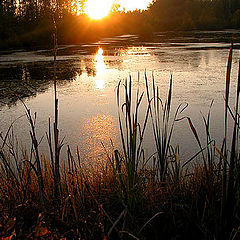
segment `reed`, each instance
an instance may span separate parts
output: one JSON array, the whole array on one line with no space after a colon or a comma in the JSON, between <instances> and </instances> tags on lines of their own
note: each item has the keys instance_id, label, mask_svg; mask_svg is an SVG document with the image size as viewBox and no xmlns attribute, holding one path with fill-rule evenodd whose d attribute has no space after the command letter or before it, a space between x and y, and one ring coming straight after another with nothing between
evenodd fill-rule
<instances>
[{"instance_id":1,"label":"reed","mask_svg":"<svg viewBox=\"0 0 240 240\"><path fill-rule=\"evenodd\" d=\"M206 218L210 216L214 219L214 230L213 236L217 239L235 239L238 234L238 228L239 224L238 217L240 204L239 203L240 198L239 191L239 154L238 144L239 132L239 112L238 114L239 104L240 78L240 74L238 71L238 77L236 93L235 112L234 114L229 104L229 100L231 77L231 72L233 48L233 43L230 48L227 65L226 76L225 103L225 111L223 120L225 125L224 130L224 137L222 147L216 147L215 142L211 137L210 124L210 110L207 116L203 118L206 136L206 147L203 148L198 136L197 132L189 118L188 118L191 129L198 143L200 150L194 157L195 157L200 153L202 153L202 158L204 165L204 172L205 178L204 182L205 194L205 209L202 218ZM228 125L229 120L228 117L230 113L233 121L232 137L230 138L230 133ZM216 185L221 187L221 191L216 192ZM214 202L218 194L219 199L219 203ZM212 102L209 108L211 109L213 102ZM240 70L240 62L239 64L239 72ZM193 157L189 160L192 161ZM229 140L231 140L231 145Z\"/></svg>"},{"instance_id":2,"label":"reed","mask_svg":"<svg viewBox=\"0 0 240 240\"><path fill-rule=\"evenodd\" d=\"M240 198L239 191L239 179L240 175L239 168L240 167L239 162L238 148L239 126L238 128L239 119L238 108L239 110L240 73L238 71L238 77L236 95L235 109L235 113L233 117L234 124L233 124L231 144L230 149L228 155L227 146L228 118L228 114L230 109L229 102L230 75L231 71L232 60L233 44L232 44L230 49L227 68L226 79L225 104L225 135L224 148L222 152L224 155L225 160L223 164L222 179L222 186L223 196L221 200L221 207L220 224L221 230L218 231L224 239L224 233L233 230L232 227L236 223L236 219L239 213L239 202ZM239 71L240 71L240 62L239 64Z\"/></svg>"},{"instance_id":3,"label":"reed","mask_svg":"<svg viewBox=\"0 0 240 240\"><path fill-rule=\"evenodd\" d=\"M123 152L123 156L117 151L115 151L115 158L116 172L118 176L122 189L123 195L123 202L127 209L133 210L136 205L136 196L138 188L139 180L140 163L144 161L144 151L142 148L143 138L146 127L148 116L149 111L147 111L142 123L139 122L139 115L140 107L144 93L140 93L139 86L136 92L136 96L133 96L132 85L132 79L130 75L128 82L127 78L123 86L124 90L124 100L121 104L121 82L119 82L117 89L117 97L118 113L120 133ZM140 75L138 75L138 83L139 81Z\"/></svg>"},{"instance_id":4,"label":"reed","mask_svg":"<svg viewBox=\"0 0 240 240\"><path fill-rule=\"evenodd\" d=\"M169 167L170 155L175 155L177 158L177 150L175 153L171 147L171 141L175 122L180 120L177 116L182 113L186 108L188 104L180 104L177 108L172 120L170 119L171 115L172 88L173 82L171 75L169 86L169 90L167 98L165 102L161 99L160 94L159 88L160 87L156 86L154 77L152 74L152 95L151 95L148 81L146 73L145 75L146 91L147 92L148 110L149 111L152 125L152 129L154 137L154 141L156 146L156 158L154 155L154 168L156 172L156 177L161 181L165 181L168 174ZM172 149L171 154L169 153Z\"/></svg>"}]
</instances>

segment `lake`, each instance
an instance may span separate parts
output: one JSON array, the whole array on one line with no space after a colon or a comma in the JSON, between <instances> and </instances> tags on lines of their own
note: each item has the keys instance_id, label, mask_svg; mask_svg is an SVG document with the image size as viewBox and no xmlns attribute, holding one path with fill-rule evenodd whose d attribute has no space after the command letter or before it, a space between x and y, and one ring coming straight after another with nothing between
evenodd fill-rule
<instances>
[{"instance_id":1,"label":"lake","mask_svg":"<svg viewBox=\"0 0 240 240\"><path fill-rule=\"evenodd\" d=\"M211 130L212 136L220 147L224 132L223 128L225 80L227 60L231 40L236 43L233 55L232 78L230 92L230 100L233 110L234 106L238 68L240 32L234 29L224 31L164 32L155 33L153 37L146 40L136 35L125 35L109 38L105 38L98 42L90 44L59 46L57 60L57 84L59 103L60 135L64 140L64 152L68 143L74 153L78 145L83 160L96 161L105 159L107 153L116 148L120 148L120 144L116 98L116 88L119 82L132 76L134 92L139 86L141 91L145 91L144 71L146 71L151 86L151 76L154 75L155 81L160 90L160 96L166 100L171 74L173 79L173 91L172 114L179 104L188 103L188 108L180 115L190 117L199 134L203 145L206 144L202 116L207 114L212 100L215 100L211 112ZM12 121L24 114L24 106L18 99L20 96L33 113L37 111L37 119L36 124L38 139L44 137L40 145L40 150L48 156L48 151L45 133L48 129L48 117L53 121L54 103L53 80L53 60L52 51L48 50L27 51L23 50L0 51L0 132L6 132ZM176 122L172 143L175 147L178 143L180 147L181 160L185 161L198 151L198 146L186 120ZM18 119L14 124L14 133L18 137L19 147L29 148L30 137L29 132L30 128L25 116ZM148 157L156 151L150 125L148 127L144 142L144 148ZM143 119L146 109L146 100L142 101L140 118ZM140 78L138 83L138 73Z\"/></svg>"}]
</instances>

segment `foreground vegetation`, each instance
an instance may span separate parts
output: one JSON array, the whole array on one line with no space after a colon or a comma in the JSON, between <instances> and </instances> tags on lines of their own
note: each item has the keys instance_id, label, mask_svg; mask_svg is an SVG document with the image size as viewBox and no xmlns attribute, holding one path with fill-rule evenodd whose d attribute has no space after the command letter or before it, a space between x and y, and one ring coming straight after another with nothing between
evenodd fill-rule
<instances>
[{"instance_id":1,"label":"foreground vegetation","mask_svg":"<svg viewBox=\"0 0 240 240\"><path fill-rule=\"evenodd\" d=\"M185 30L197 30L195 29L210 30L232 28L239 29L240 23L240 0L173 0L155 0L151 6L145 11L139 11L129 12L119 11L119 6L114 4L111 14L107 17L98 21L91 20L83 12L84 6L87 0L56 0L52 1L42 0L11 1L7 0L0 0L0 48L4 49L14 47L31 47L35 48L41 46L52 48L51 37L53 26L53 18L55 18L58 28L58 35L59 43L64 44L77 44L89 41L94 41L102 37L119 35L124 34L140 34L145 37L150 37L153 32L160 31Z\"/></svg>"},{"instance_id":2,"label":"foreground vegetation","mask_svg":"<svg viewBox=\"0 0 240 240\"><path fill-rule=\"evenodd\" d=\"M211 138L210 123L210 112L204 119L207 143L200 143L197 131L189 117L179 119L179 114L183 112L186 106L180 105L172 116L171 111L172 87L172 78L170 82L168 97L164 103L161 98L153 77L151 87L146 76L146 94L133 91L131 78L122 85L119 83L117 90L117 99L119 114L119 124L122 146L122 150L116 150L105 159L102 164L90 166L83 162L77 148L76 158L68 145L67 158L61 162L60 157L62 145L59 134L58 125L58 102L56 84L56 60L54 65L55 73L54 85L55 89L55 116L53 127L49 119L49 130L45 137L49 144L50 160L39 153L39 146L41 139L36 139L36 132L35 117L25 104L26 113L30 126L30 133L32 141L32 151L28 152L20 148L11 126L7 132L1 134L0 161L0 239L158 239L239 239L240 222L239 218L240 188L240 159L238 146L239 128L239 108L240 74L238 76L236 104L232 110L228 103L233 46L229 53L226 79L224 129L225 136L222 146L215 146L215 141ZM199 146L199 152L192 158L183 164L179 160L179 149L171 147L171 138L175 122L186 119ZM156 151L151 158L145 159L142 144L147 123L151 124L154 137L153 141L156 146ZM143 123L138 119L142 97L146 97L148 105ZM200 159L199 163L194 166L190 172L184 169L196 156ZM228 128L228 120L234 121L233 129ZM227 143L231 134L231 145ZM121 97L122 89L124 93Z\"/></svg>"}]
</instances>

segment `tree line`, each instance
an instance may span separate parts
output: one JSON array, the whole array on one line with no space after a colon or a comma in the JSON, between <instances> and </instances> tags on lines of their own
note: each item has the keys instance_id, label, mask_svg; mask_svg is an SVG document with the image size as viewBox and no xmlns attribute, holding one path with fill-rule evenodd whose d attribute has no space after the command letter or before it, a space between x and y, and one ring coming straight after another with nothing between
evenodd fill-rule
<instances>
[{"instance_id":1,"label":"tree line","mask_svg":"<svg viewBox=\"0 0 240 240\"><path fill-rule=\"evenodd\" d=\"M109 36L128 33L138 33L144 36L149 36L155 31L181 30L208 29L240 28L240 0L155 0L146 11L141 11L125 12L119 10L119 4L115 3L109 16L99 21L90 20L84 13L84 7L87 0L0 0L0 48L21 46L26 47L33 47L51 44L54 18L57 22L58 34L58 39L60 43L76 43L92 41L104 36Z\"/></svg>"}]
</instances>

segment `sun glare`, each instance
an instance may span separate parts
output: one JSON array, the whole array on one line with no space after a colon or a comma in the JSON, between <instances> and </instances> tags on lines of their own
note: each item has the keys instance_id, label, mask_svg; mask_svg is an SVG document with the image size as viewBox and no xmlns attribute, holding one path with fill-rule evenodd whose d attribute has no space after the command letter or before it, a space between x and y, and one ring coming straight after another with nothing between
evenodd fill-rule
<instances>
[{"instance_id":1,"label":"sun glare","mask_svg":"<svg viewBox=\"0 0 240 240\"><path fill-rule=\"evenodd\" d=\"M152 0L104 0L87 0L86 6L85 9L85 13L92 19L98 20L103 18L107 16L111 10L114 3L118 3L120 6L120 10L130 11L147 9L147 7L154 1Z\"/></svg>"},{"instance_id":2,"label":"sun glare","mask_svg":"<svg viewBox=\"0 0 240 240\"><path fill-rule=\"evenodd\" d=\"M88 16L93 19L98 20L103 18L107 16L109 13L112 7L113 1L111 0L88 0L86 6L85 11Z\"/></svg>"}]
</instances>

